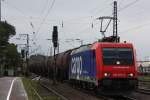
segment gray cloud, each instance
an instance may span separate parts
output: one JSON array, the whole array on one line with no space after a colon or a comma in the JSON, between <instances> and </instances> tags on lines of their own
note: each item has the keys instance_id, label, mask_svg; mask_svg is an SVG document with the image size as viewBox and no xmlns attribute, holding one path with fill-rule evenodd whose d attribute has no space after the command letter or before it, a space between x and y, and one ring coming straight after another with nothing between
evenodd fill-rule
<instances>
[{"instance_id":1,"label":"gray cloud","mask_svg":"<svg viewBox=\"0 0 150 100\"><path fill-rule=\"evenodd\" d=\"M101 34L99 33L99 29L100 25L99 21L97 21L94 19L100 16L107 15L109 15L108 16L112 14L112 5L113 7L112 1L114 0L56 0L54 5L52 8L43 24L41 25L42 20L47 13L50 7L53 0L6 0L2 2L2 20L6 20L15 26L18 34L22 33L26 33L30 34L30 37L33 38L33 34L32 33L33 31L37 32L38 28L41 26L40 31L36 33L36 37L35 41L37 45L41 45L43 52L47 53L48 47L52 46L51 42L46 40L47 38L51 38L52 29L53 25L58 25L59 29L59 37L61 40L60 47L60 51L64 51L67 49L75 47L80 45L81 44L77 41L71 42L69 43L65 42L65 39L72 38L78 38L83 39L84 44L85 43L90 43L94 42L97 38L101 38ZM122 41L125 40L132 42L137 50L138 59L144 59L145 57L150 55L149 50L150 52L149 39L150 35L149 34L149 30L150 24L147 22L150 22L150 12L149 14L150 5L149 7L150 1L148 0L117 0L118 2L118 7L120 11L118 13L118 17L119 21L118 25L119 29L119 34L121 37ZM111 34L113 30L109 29L107 32L107 35ZM13 42L17 42L18 41L14 39L10 40ZM94 28L90 27L93 22ZM31 25L31 21L34 26L34 29ZM33 44L33 49L35 49L35 47ZM31 46L33 42L34 41L31 41ZM63 28L62 25L62 20L63 22Z\"/></svg>"}]
</instances>

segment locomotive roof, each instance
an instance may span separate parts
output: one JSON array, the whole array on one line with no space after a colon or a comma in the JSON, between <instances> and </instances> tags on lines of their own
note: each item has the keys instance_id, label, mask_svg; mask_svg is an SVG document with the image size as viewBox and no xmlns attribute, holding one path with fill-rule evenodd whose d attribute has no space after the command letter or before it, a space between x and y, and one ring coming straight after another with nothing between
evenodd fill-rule
<instances>
[{"instance_id":1,"label":"locomotive roof","mask_svg":"<svg viewBox=\"0 0 150 100\"><path fill-rule=\"evenodd\" d=\"M90 50L92 46L93 45L89 44L87 45L83 45L73 50L71 54L79 53L80 52Z\"/></svg>"},{"instance_id":2,"label":"locomotive roof","mask_svg":"<svg viewBox=\"0 0 150 100\"><path fill-rule=\"evenodd\" d=\"M75 54L80 52L89 50L94 49L95 49L100 46L103 47L130 47L131 49L132 45L131 43L117 43L103 42L96 42L92 44L83 45L77 48L73 49L72 53L70 54Z\"/></svg>"},{"instance_id":3,"label":"locomotive roof","mask_svg":"<svg viewBox=\"0 0 150 100\"><path fill-rule=\"evenodd\" d=\"M103 42L96 42L95 44L94 42L92 49L94 49L100 46L103 47L127 47L132 48L134 46L130 43L117 43Z\"/></svg>"}]
</instances>

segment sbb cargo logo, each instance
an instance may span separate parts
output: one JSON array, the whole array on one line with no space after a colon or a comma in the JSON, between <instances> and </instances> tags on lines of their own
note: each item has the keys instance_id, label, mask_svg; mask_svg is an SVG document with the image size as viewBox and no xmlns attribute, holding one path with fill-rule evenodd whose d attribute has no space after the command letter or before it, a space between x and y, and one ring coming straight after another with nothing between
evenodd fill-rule
<instances>
[{"instance_id":1,"label":"sbb cargo logo","mask_svg":"<svg viewBox=\"0 0 150 100\"><path fill-rule=\"evenodd\" d=\"M82 70L82 57L81 56L79 57L73 57L71 61L71 73L76 75L76 78L79 79L80 74L81 76Z\"/></svg>"}]
</instances>

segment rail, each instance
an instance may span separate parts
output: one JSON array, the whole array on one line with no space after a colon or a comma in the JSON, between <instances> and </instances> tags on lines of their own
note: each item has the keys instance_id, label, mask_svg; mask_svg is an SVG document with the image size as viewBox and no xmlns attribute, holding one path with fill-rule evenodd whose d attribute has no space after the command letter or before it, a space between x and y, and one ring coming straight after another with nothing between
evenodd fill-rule
<instances>
[{"instance_id":1,"label":"rail","mask_svg":"<svg viewBox=\"0 0 150 100\"><path fill-rule=\"evenodd\" d=\"M137 99L126 95L123 95L114 97L113 96L114 100L139 100Z\"/></svg>"},{"instance_id":2,"label":"rail","mask_svg":"<svg viewBox=\"0 0 150 100\"><path fill-rule=\"evenodd\" d=\"M31 86L33 90L40 100L43 100L41 96L39 94L33 87L32 84Z\"/></svg>"},{"instance_id":3,"label":"rail","mask_svg":"<svg viewBox=\"0 0 150 100\"><path fill-rule=\"evenodd\" d=\"M40 85L49 91L53 93L59 97L64 100L68 100L66 97L60 94L54 90L49 87L48 87L41 83L39 83Z\"/></svg>"},{"instance_id":4,"label":"rail","mask_svg":"<svg viewBox=\"0 0 150 100\"><path fill-rule=\"evenodd\" d=\"M138 92L144 94L150 95L150 89L144 89L140 88L135 92Z\"/></svg>"}]
</instances>

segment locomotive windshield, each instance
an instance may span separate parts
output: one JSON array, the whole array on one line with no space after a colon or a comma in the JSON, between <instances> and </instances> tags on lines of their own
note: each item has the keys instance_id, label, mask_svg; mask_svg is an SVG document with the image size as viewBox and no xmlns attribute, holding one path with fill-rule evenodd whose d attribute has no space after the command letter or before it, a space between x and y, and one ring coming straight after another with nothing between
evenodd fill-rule
<instances>
[{"instance_id":1,"label":"locomotive windshield","mask_svg":"<svg viewBox=\"0 0 150 100\"><path fill-rule=\"evenodd\" d=\"M103 64L106 65L129 65L133 64L133 52L131 48L104 48L102 49L103 55Z\"/></svg>"}]
</instances>

